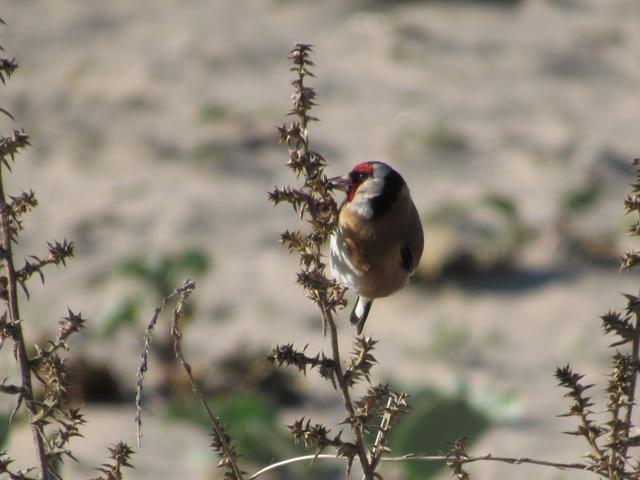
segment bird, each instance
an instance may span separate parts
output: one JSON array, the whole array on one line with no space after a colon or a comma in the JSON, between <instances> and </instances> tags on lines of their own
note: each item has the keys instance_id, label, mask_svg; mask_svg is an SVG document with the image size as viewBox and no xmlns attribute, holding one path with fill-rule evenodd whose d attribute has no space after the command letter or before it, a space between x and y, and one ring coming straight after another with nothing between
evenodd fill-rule
<instances>
[{"instance_id":1,"label":"bird","mask_svg":"<svg viewBox=\"0 0 640 480\"><path fill-rule=\"evenodd\" d=\"M368 316L373 300L391 295L404 287L417 268L424 249L424 234L419 214L411 197L409 189L403 177L388 164L378 161L368 161L357 164L346 176L329 178L330 188L345 191L346 197L339 207L337 226L330 239L330 269L335 280L340 284L355 292L358 297L350 315L350 323L357 325L357 335L361 334Z\"/></svg>"}]
</instances>

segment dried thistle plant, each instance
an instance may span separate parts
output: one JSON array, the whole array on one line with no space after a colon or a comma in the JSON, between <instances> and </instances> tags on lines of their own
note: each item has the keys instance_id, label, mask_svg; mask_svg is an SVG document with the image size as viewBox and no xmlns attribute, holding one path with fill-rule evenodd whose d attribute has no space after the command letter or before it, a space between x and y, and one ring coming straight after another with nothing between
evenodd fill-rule
<instances>
[{"instance_id":1,"label":"dried thistle plant","mask_svg":"<svg viewBox=\"0 0 640 480\"><path fill-rule=\"evenodd\" d=\"M274 203L289 202L300 216L310 223L311 231L307 233L285 231L280 238L291 252L299 254L300 268L296 279L307 295L320 309L324 332L330 332L332 351L330 357L321 352L311 356L305 353L306 348L298 349L292 344L276 345L268 359L275 365L293 366L304 374L314 368L340 392L347 414L346 423L351 425L353 441L342 441L341 432L330 438L328 428L320 424L312 424L310 420L300 419L289 427L294 439L315 450L315 458L327 447L335 447L337 456L348 459L346 471L350 471L354 458L358 459L368 480L373 480L375 467L383 450L386 433L380 436L369 453L363 435L374 428L373 422L377 413L387 432L391 424L391 409L375 408L363 416L362 411L373 402L382 405L395 394L388 388L371 390L367 396L377 396L376 400L366 397L356 404L352 403L350 388L368 378L375 359L371 353L376 342L370 339L356 338L353 357L343 364L338 347L337 329L333 315L338 308L345 305L344 288L325 276L326 267L320 250L335 228L338 208L331 194L331 186L324 172L325 161L321 155L310 148L308 136L308 123L316 119L308 114L314 103L315 91L304 84L306 77L311 76L310 45L298 44L291 52L290 59L297 77L293 80L292 110L288 113L297 119L279 128L280 138L289 149L289 166L298 177L304 176L304 185L299 188L276 188L268 196ZM224 479L242 479L244 474L238 466L237 454L230 438L222 427L222 422L211 411L191 374L191 368L184 358L180 344L179 320L182 315L182 306L195 285L188 281L164 300L162 305L156 309L148 325L138 373L136 405L139 441L141 437L142 396L144 375L147 370L152 333L162 309L176 298L178 305L174 311L171 331L176 358L187 374L193 390L210 418L213 434L213 446L221 457L220 466L224 468ZM264 470L249 478L257 478ZM402 402L407 395L401 394ZM394 412L401 412L399 406Z\"/></svg>"},{"instance_id":2,"label":"dried thistle plant","mask_svg":"<svg viewBox=\"0 0 640 480\"><path fill-rule=\"evenodd\" d=\"M30 190L13 196L5 192L4 178L22 151L30 145L29 136L23 131L14 129L8 136L0 137L0 298L6 307L0 317L0 349L7 340L11 341L19 384L8 384L6 378L0 384L0 393L15 396L15 406L10 416L10 423L24 406L28 414L37 466L19 470L11 469L12 460L6 452L0 452L0 476L23 480L60 478L55 468L66 457L76 460L69 446L70 439L80 436L80 427L86 422L79 408L74 408L69 404L67 392L68 384L64 352L69 350L68 338L84 328L85 318L69 309L68 315L60 321L56 338L49 340L43 345L27 345L24 332L27 325L20 315L19 290L29 299L28 281L35 275L44 283L44 268L49 265L64 266L73 255L73 244L67 240L47 242L47 256L28 255L20 269L12 248L19 242L25 215L38 205L34 192ZM14 59L0 58L0 80L4 85L18 67ZM42 398L35 399L34 388L36 383L40 383L43 390ZM10 113L0 107L0 112L13 119ZM108 478L121 478L118 468L117 475ZM35 350L35 355L29 356L29 350Z\"/></svg>"},{"instance_id":3,"label":"dried thistle plant","mask_svg":"<svg viewBox=\"0 0 640 480\"><path fill-rule=\"evenodd\" d=\"M182 287L178 288L164 299L161 305L155 309L151 319L147 326L144 341L144 347L141 356L141 361L138 367L136 390L136 415L135 420L137 431L138 445L141 446L142 432L142 400L144 376L148 368L148 363L153 331L161 313L171 302L175 302L170 325L170 334L173 341L173 349L177 361L183 368L189 380L193 392L197 397L209 418L210 422L212 440L211 447L218 455L220 459L218 465L223 471L223 479L228 480L243 480L245 472L238 467L238 454L231 438L227 432L220 418L214 415L192 374L192 368L184 356L181 344L182 334L180 324L184 317L188 300L195 287L195 282L189 279L183 283Z\"/></svg>"},{"instance_id":4,"label":"dried thistle plant","mask_svg":"<svg viewBox=\"0 0 640 480\"><path fill-rule=\"evenodd\" d=\"M311 148L309 136L309 123L318 119L309 114L315 104L316 92L305 82L314 74L310 71L314 63L309 59L313 48L307 44L296 44L289 55L295 77L291 83L293 87L292 106L288 114L294 117L293 121L278 128L280 141L286 145L289 153L287 165L303 183L300 187L275 188L268 196L275 205L286 201L310 226L310 231L284 231L280 238L292 254L298 254L300 268L296 279L307 295L319 308L324 334L329 333L331 344L331 357L322 352L309 356L291 344L275 346L269 360L276 365L292 365L305 374L307 369L317 368L321 376L329 381L340 393L347 416L342 423L350 425L353 438L349 441L342 441L341 432L329 438L330 430L322 424L312 425L311 420L300 419L289 427L295 440L304 440L305 445L314 449L316 458L327 446L335 448L336 456L347 458L347 475L356 457L361 465L365 479L370 480L379 475L375 471L382 455L387 449L385 440L398 413L407 413L406 394L395 393L387 386L371 387L364 397L354 402L352 398L352 388L365 381L369 383L371 370L376 361L372 353L377 342L370 338L356 337L352 357L343 363L338 346L338 334L334 316L337 310L345 306L344 288L334 280L327 277L322 247L337 226L338 207L331 193L332 186L324 172L326 162L322 155ZM378 429L379 434L370 448L365 442L365 433Z\"/></svg>"},{"instance_id":5,"label":"dried thistle plant","mask_svg":"<svg viewBox=\"0 0 640 480\"><path fill-rule=\"evenodd\" d=\"M122 472L123 468L132 468L130 460L134 452L125 442L120 442L108 448L109 452L109 458L110 462L103 464L97 469L101 474L101 475L92 480L121 480L124 478Z\"/></svg>"},{"instance_id":6,"label":"dried thistle plant","mask_svg":"<svg viewBox=\"0 0 640 480\"><path fill-rule=\"evenodd\" d=\"M309 355L290 344L275 346L269 359L276 365L291 365L306 374L307 369L315 368L340 391L347 415L343 423L351 425L353 441L346 444L341 438L341 432L330 438L328 428L304 418L289 427L294 438L315 450L314 459L327 447L335 447L337 456L347 457L349 470L355 458L360 461L365 479L381 478L376 469L388 451L387 442L389 430L399 414L407 413L406 394L395 393L386 385L371 386L364 397L354 402L351 398L351 388L363 381L370 382L370 372L376 360L372 353L377 342L369 338L355 338L354 354L344 365L340 359L334 315L337 309L344 306L344 289L324 275L326 267L321 252L322 245L337 225L337 206L331 195L331 186L324 174L325 160L321 155L311 149L308 130L310 122L317 119L309 114L317 94L305 82L311 74L310 45L296 44L289 57L296 76L293 81L292 109L289 113L295 120L279 128L280 140L287 146L289 153L288 167L305 180L301 187L275 188L268 196L276 204L286 202L311 225L309 233L284 231L281 239L291 253L298 253L300 266L297 278L309 298L319 307L323 321L323 329L328 329L331 337L332 356L328 357L323 353ZM474 457L467 454L463 440L454 442L448 455L431 457L411 455L387 460L405 460L444 461L456 478L469 479L469 474L461 467L466 463L484 460L500 461L514 464L529 463L553 467L589 470L611 479L640 478L639 462L631 466L628 454L629 447L640 445L640 436L633 436L631 419L635 396L640 336L640 297L627 295L628 305L624 313L609 313L602 317L605 333L614 333L619 337L613 346L617 347L631 343L632 347L629 353L616 352L612 358L612 368L607 386L608 400L605 407L611 418L601 426L592 417L592 401L585 393L591 386L581 384L581 375L573 373L569 366L557 370L556 375L573 403L568 415L579 418L579 427L571 434L584 437L591 448L589 463L568 464L525 458L515 459L489 455ZM628 211L640 211L640 173L638 173L633 194L624 202ZM626 253L622 260L622 268L627 269L640 265L640 251ZM377 429L376 441L370 449L365 444L365 433ZM630 228L633 235L640 236L640 220Z\"/></svg>"},{"instance_id":7,"label":"dried thistle plant","mask_svg":"<svg viewBox=\"0 0 640 480\"><path fill-rule=\"evenodd\" d=\"M635 433L636 427L632 421L633 411L636 401L636 386L640 363L640 297L626 293L627 305L623 311L609 311L601 317L604 335L614 335L615 341L609 346L615 349L611 356L611 366L606 387L607 398L604 407L609 419L600 424L593 419L593 411L594 401L584 393L594 385L581 385L582 375L575 372L568 366L557 370L556 375L561 385L568 390L566 396L572 399L572 404L566 416L576 416L579 421L578 429L568 433L584 438L591 448L589 469L608 479L615 480L640 478L640 462L637 458L632 459L629 453L631 448L640 446L640 437ZM632 192L624 202L626 212L640 214L640 159L635 159L633 163L635 170L635 179ZM640 251L625 252L621 259L621 270L629 270L640 265ZM628 232L633 236L640 236L640 220L636 220Z\"/></svg>"}]
</instances>

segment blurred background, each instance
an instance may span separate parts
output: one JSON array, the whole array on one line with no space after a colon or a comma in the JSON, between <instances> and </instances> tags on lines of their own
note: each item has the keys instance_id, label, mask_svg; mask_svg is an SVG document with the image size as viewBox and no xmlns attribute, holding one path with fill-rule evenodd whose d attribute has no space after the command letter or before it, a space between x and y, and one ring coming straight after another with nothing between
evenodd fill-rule
<instances>
[{"instance_id":1,"label":"blurred background","mask_svg":"<svg viewBox=\"0 0 640 480\"><path fill-rule=\"evenodd\" d=\"M272 369L264 359L274 343L290 343L328 352L317 311L295 284L296 261L279 243L279 231L300 226L288 207L272 208L265 193L275 185L297 183L285 166L287 150L277 144L276 126L284 122L290 94L287 54L294 41L313 43L319 121L310 130L311 145L329 160L328 175L339 175L362 160L384 160L398 169L408 181L425 226L427 243L421 268L408 289L375 304L365 332L380 340L374 376L410 393L414 414L395 429L393 454L446 452L447 442L467 434L472 453L536 457L565 462L581 460L587 445L561 432L574 429L574 420L556 418L569 406L553 376L554 368L570 362L592 382L603 382L609 354L598 316L625 304L621 292L636 292L638 278L618 271L618 257L629 245L622 202L632 181L629 161L638 155L638 107L640 103L640 4L634 0L375 1L185 0L87 2L3 0L2 44L21 66L2 93L1 106L15 114L17 124L0 115L2 131L24 126L34 146L21 156L6 183L10 195L32 187L41 204L27 219L17 254L45 254L47 240L68 238L76 244L76 258L64 269L49 271L45 287L33 283L30 302L21 304L32 343L53 334L68 305L89 319L87 331L74 339L69 361L77 384L70 394L84 407L88 423L72 445L79 462L65 465L66 478L86 478L106 458L106 445L121 439L134 443L134 386L144 327L160 299L189 276L198 282L185 335L185 351L217 412L228 422L248 470L298 453L284 427L301 414L333 426L344 419L337 394L313 372L306 377ZM167 326L159 325L148 379L143 441L127 479L216 479L216 459L208 447L207 424L166 350ZM474 478L580 479L590 475L484 462L468 468ZM26 417L19 419L17 428L0 440L22 466L33 457ZM343 464L319 463L279 471L270 478L342 478ZM386 466L385 479L448 478L449 474L433 465ZM350 352L353 333L344 312L340 321L343 352ZM0 377L14 378L9 348L0 351ZM3 397L0 412L5 417L13 406Z\"/></svg>"}]
</instances>

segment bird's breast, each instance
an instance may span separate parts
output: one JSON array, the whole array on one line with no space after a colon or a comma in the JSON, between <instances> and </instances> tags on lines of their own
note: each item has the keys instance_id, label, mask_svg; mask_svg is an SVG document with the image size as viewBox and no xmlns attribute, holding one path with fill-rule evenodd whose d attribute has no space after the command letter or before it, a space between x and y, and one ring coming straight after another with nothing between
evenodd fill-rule
<instances>
[{"instance_id":1,"label":"bird's breast","mask_svg":"<svg viewBox=\"0 0 640 480\"><path fill-rule=\"evenodd\" d=\"M414 205L408 195L403 195L384 216L374 219L362 215L357 207L348 203L342 206L340 211L337 231L332 238L330 258L332 272L337 281L360 295L370 298L377 298L387 296L404 287L410 275L415 269L421 257L423 246L423 234L420 220Z\"/></svg>"},{"instance_id":2,"label":"bird's breast","mask_svg":"<svg viewBox=\"0 0 640 480\"><path fill-rule=\"evenodd\" d=\"M346 286L360 295L370 298L377 298L387 296L402 288L408 280L408 273L401 265L400 242L383 243L370 236L359 236L354 230L339 228L331 240L330 263L332 272L337 281Z\"/></svg>"}]
</instances>

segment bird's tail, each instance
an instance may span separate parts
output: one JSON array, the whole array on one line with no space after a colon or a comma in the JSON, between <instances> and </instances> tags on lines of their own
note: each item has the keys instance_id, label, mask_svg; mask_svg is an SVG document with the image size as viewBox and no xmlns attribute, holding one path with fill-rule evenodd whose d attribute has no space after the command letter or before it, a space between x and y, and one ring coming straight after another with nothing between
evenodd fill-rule
<instances>
[{"instance_id":1,"label":"bird's tail","mask_svg":"<svg viewBox=\"0 0 640 480\"><path fill-rule=\"evenodd\" d=\"M373 300L363 297L359 296L357 301L351 313L350 318L350 324L357 324L357 334L360 335L361 334L368 315L372 304Z\"/></svg>"}]
</instances>

